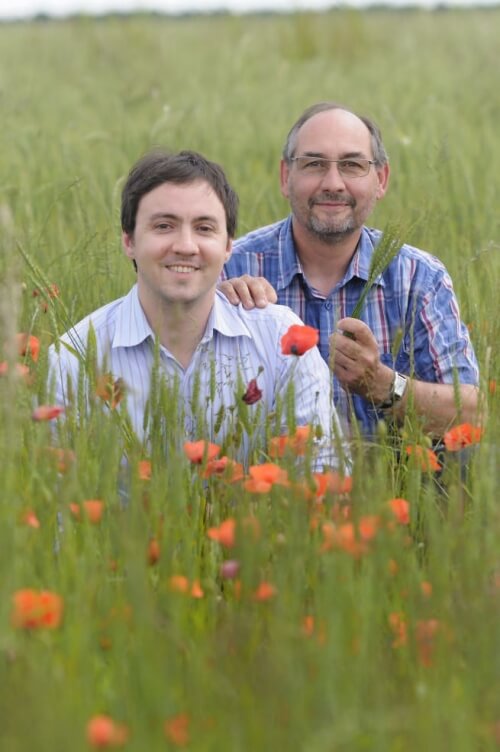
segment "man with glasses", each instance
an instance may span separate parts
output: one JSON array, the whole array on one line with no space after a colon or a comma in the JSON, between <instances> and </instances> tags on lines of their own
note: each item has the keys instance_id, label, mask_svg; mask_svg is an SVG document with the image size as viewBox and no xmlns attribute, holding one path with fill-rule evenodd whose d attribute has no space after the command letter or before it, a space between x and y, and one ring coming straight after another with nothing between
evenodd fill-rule
<instances>
[{"instance_id":1,"label":"man with glasses","mask_svg":"<svg viewBox=\"0 0 500 752\"><path fill-rule=\"evenodd\" d=\"M291 128L282 153L280 189L291 205L291 216L272 225L255 230L235 242L232 258L225 266L225 280L220 286L231 302L250 308L277 301L292 308L306 323L319 329L321 354L332 365L336 408L352 424L357 421L364 435L374 435L378 419L389 416L400 422L409 404L421 419L423 430L439 437L454 421L473 422L477 419L478 367L468 332L461 320L449 273L436 257L405 244L372 286L360 319L350 317L367 280L371 260L382 233L364 225L378 200L384 198L389 182L389 164L379 129L369 118L359 116L334 102L323 102L309 107Z\"/></svg>"}]
</instances>

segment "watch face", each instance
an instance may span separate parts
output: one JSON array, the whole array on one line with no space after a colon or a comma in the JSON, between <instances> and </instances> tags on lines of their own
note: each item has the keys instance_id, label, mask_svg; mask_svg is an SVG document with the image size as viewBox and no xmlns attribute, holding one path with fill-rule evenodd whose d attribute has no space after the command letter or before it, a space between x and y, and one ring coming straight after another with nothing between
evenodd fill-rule
<instances>
[{"instance_id":1,"label":"watch face","mask_svg":"<svg viewBox=\"0 0 500 752\"><path fill-rule=\"evenodd\" d=\"M396 401L401 400L406 390L407 384L407 378L396 371L395 377L393 391L394 400Z\"/></svg>"}]
</instances>

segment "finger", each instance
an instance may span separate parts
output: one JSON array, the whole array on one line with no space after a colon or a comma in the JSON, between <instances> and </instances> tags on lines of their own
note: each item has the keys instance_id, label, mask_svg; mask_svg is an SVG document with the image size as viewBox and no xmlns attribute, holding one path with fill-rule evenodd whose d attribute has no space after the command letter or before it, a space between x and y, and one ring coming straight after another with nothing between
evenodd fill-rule
<instances>
[{"instance_id":1,"label":"finger","mask_svg":"<svg viewBox=\"0 0 500 752\"><path fill-rule=\"evenodd\" d=\"M277 303L278 297L276 292L273 286L264 278L260 278L263 284L265 296L268 302L273 304Z\"/></svg>"},{"instance_id":2,"label":"finger","mask_svg":"<svg viewBox=\"0 0 500 752\"><path fill-rule=\"evenodd\" d=\"M275 303L277 300L277 296L275 291L271 284L263 277L251 277L245 276L245 281L249 294L252 298L253 302L257 307L262 308L266 307L270 303Z\"/></svg>"},{"instance_id":3,"label":"finger","mask_svg":"<svg viewBox=\"0 0 500 752\"><path fill-rule=\"evenodd\" d=\"M344 332L337 332L330 336L330 342L329 340L331 357L334 358L340 355L351 360L355 360L358 358L360 349L358 343L350 337L346 337Z\"/></svg>"},{"instance_id":4,"label":"finger","mask_svg":"<svg viewBox=\"0 0 500 752\"><path fill-rule=\"evenodd\" d=\"M363 322L357 319L347 317L337 322L337 327L339 331L341 331L344 336L364 344L372 343L373 339L373 334L368 326Z\"/></svg>"},{"instance_id":5,"label":"finger","mask_svg":"<svg viewBox=\"0 0 500 752\"><path fill-rule=\"evenodd\" d=\"M238 300L246 310L250 310L254 308L256 303L255 299L254 294L247 284L241 279L235 280L233 282L234 288L238 296Z\"/></svg>"},{"instance_id":6,"label":"finger","mask_svg":"<svg viewBox=\"0 0 500 752\"><path fill-rule=\"evenodd\" d=\"M218 286L218 290L221 291L232 305L236 305L239 304L240 300L239 296L234 287L231 281L227 280L222 282Z\"/></svg>"}]
</instances>

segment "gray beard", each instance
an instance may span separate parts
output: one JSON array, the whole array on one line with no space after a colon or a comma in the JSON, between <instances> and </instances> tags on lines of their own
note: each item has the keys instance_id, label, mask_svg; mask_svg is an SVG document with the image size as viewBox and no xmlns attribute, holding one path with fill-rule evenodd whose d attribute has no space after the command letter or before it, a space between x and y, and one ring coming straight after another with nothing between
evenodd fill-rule
<instances>
[{"instance_id":1,"label":"gray beard","mask_svg":"<svg viewBox=\"0 0 500 752\"><path fill-rule=\"evenodd\" d=\"M320 240L326 244L335 245L353 233L356 229L354 221L352 217L348 218L341 223L338 223L333 226L319 221L314 217L309 217L308 230Z\"/></svg>"}]
</instances>

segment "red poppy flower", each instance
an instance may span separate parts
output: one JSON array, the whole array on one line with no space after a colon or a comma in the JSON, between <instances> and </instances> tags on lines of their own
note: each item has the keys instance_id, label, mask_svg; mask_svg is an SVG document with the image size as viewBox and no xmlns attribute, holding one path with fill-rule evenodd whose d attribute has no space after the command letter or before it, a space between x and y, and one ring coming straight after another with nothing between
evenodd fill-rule
<instances>
[{"instance_id":1,"label":"red poppy flower","mask_svg":"<svg viewBox=\"0 0 500 752\"><path fill-rule=\"evenodd\" d=\"M99 748L106 748L123 746L127 742L129 734L127 727L125 725L117 723L109 716L105 715L97 715L90 719L87 725L86 734L87 740L92 747Z\"/></svg>"},{"instance_id":2,"label":"red poppy flower","mask_svg":"<svg viewBox=\"0 0 500 752\"><path fill-rule=\"evenodd\" d=\"M479 442L483 434L483 429L479 426L474 426L469 423L464 423L453 427L452 429L444 434L444 441L446 449L451 452L460 450L465 447Z\"/></svg>"},{"instance_id":3,"label":"red poppy flower","mask_svg":"<svg viewBox=\"0 0 500 752\"><path fill-rule=\"evenodd\" d=\"M309 425L297 427L295 433L291 435L285 435L271 438L269 445L269 455L274 458L283 457L286 451L289 450L298 457L305 454L311 430Z\"/></svg>"},{"instance_id":4,"label":"red poppy flower","mask_svg":"<svg viewBox=\"0 0 500 752\"><path fill-rule=\"evenodd\" d=\"M318 623L314 616L310 614L304 616L302 623L302 633L309 638L316 637L317 643L320 645L324 645L326 641L326 625L323 619Z\"/></svg>"},{"instance_id":5,"label":"red poppy flower","mask_svg":"<svg viewBox=\"0 0 500 752\"><path fill-rule=\"evenodd\" d=\"M338 495L348 495L352 490L352 477L342 475L336 471L327 471L321 474L317 473L313 474L313 477L317 486L316 495L321 496L328 492Z\"/></svg>"},{"instance_id":6,"label":"red poppy flower","mask_svg":"<svg viewBox=\"0 0 500 752\"><path fill-rule=\"evenodd\" d=\"M212 527L208 529L207 534L210 539L219 542L224 548L231 548L235 546L236 520L233 518L228 518L221 523L218 527Z\"/></svg>"},{"instance_id":7,"label":"red poppy flower","mask_svg":"<svg viewBox=\"0 0 500 752\"><path fill-rule=\"evenodd\" d=\"M365 515L360 518L358 525L359 536L363 541L367 542L371 540L375 537L380 526L380 517L377 515Z\"/></svg>"},{"instance_id":8,"label":"red poppy flower","mask_svg":"<svg viewBox=\"0 0 500 752\"><path fill-rule=\"evenodd\" d=\"M184 452L188 459L194 464L200 464L204 461L209 461L214 459L219 453L221 449L219 446L204 440L201 440L193 442L184 442Z\"/></svg>"},{"instance_id":9,"label":"red poppy flower","mask_svg":"<svg viewBox=\"0 0 500 752\"><path fill-rule=\"evenodd\" d=\"M69 504L70 511L76 519L80 519L82 507L88 521L93 524L99 523L102 517L104 509L104 503L100 500L84 500L81 505L74 503Z\"/></svg>"},{"instance_id":10,"label":"red poppy flower","mask_svg":"<svg viewBox=\"0 0 500 752\"><path fill-rule=\"evenodd\" d=\"M180 747L184 747L188 745L190 740L189 728L190 720L187 713L181 713L165 721L164 726L165 735L170 742L176 746Z\"/></svg>"},{"instance_id":11,"label":"red poppy flower","mask_svg":"<svg viewBox=\"0 0 500 752\"><path fill-rule=\"evenodd\" d=\"M312 327L305 325L292 325L281 339L281 346L283 355L293 355L300 356L310 349L317 345L319 340L319 331Z\"/></svg>"},{"instance_id":12,"label":"red poppy flower","mask_svg":"<svg viewBox=\"0 0 500 752\"><path fill-rule=\"evenodd\" d=\"M37 362L39 356L40 346L40 342L38 338L32 335L28 335L27 333L18 333L16 336L17 346L19 355L23 357L30 356L33 362Z\"/></svg>"},{"instance_id":13,"label":"red poppy flower","mask_svg":"<svg viewBox=\"0 0 500 752\"><path fill-rule=\"evenodd\" d=\"M408 525L410 521L410 507L408 501L402 498L392 498L388 503L398 523L402 525Z\"/></svg>"},{"instance_id":14,"label":"red poppy flower","mask_svg":"<svg viewBox=\"0 0 500 752\"><path fill-rule=\"evenodd\" d=\"M38 289L34 289L32 295L33 297L37 297L41 296L45 299L40 300L40 308L45 314L48 310L49 306L47 299L54 299L59 297L60 291L56 283L52 283L47 287L43 293Z\"/></svg>"},{"instance_id":15,"label":"red poppy flower","mask_svg":"<svg viewBox=\"0 0 500 752\"><path fill-rule=\"evenodd\" d=\"M208 461L203 474L204 479L214 476L220 476L231 482L235 482L241 480L244 476L243 465L238 463L226 456Z\"/></svg>"},{"instance_id":16,"label":"red poppy flower","mask_svg":"<svg viewBox=\"0 0 500 752\"><path fill-rule=\"evenodd\" d=\"M275 484L280 485L288 485L288 478L286 470L273 463L264 463L260 465L250 466L249 471L250 479L245 482L245 489L251 492L260 493L267 493Z\"/></svg>"},{"instance_id":17,"label":"red poppy flower","mask_svg":"<svg viewBox=\"0 0 500 752\"><path fill-rule=\"evenodd\" d=\"M31 589L22 589L13 594L13 610L11 616L11 621L14 627L28 629L56 629L60 624L62 619L63 609L63 599L58 594L48 591L39 591Z\"/></svg>"},{"instance_id":18,"label":"red poppy flower","mask_svg":"<svg viewBox=\"0 0 500 752\"><path fill-rule=\"evenodd\" d=\"M142 460L138 462L138 473L139 479L144 480L150 480L152 472L152 464L150 460Z\"/></svg>"},{"instance_id":19,"label":"red poppy flower","mask_svg":"<svg viewBox=\"0 0 500 752\"><path fill-rule=\"evenodd\" d=\"M20 377L24 379L25 381L29 381L30 373L29 367L22 363L15 363L15 374ZM7 361L2 361L0 364L0 376L5 376L9 371L9 365Z\"/></svg>"},{"instance_id":20,"label":"red poppy flower","mask_svg":"<svg viewBox=\"0 0 500 752\"><path fill-rule=\"evenodd\" d=\"M410 456L416 457L419 461L421 468L424 472L437 471L441 470L441 466L434 451L429 448L418 445L411 445L406 447L406 453Z\"/></svg>"},{"instance_id":21,"label":"red poppy flower","mask_svg":"<svg viewBox=\"0 0 500 752\"><path fill-rule=\"evenodd\" d=\"M40 528L40 522L34 511L30 509L25 512L22 518L23 524L36 529Z\"/></svg>"},{"instance_id":22,"label":"red poppy flower","mask_svg":"<svg viewBox=\"0 0 500 752\"><path fill-rule=\"evenodd\" d=\"M252 599L259 602L264 602L268 601L272 599L276 596L277 592L276 588L270 582L262 581L252 595Z\"/></svg>"},{"instance_id":23,"label":"red poppy flower","mask_svg":"<svg viewBox=\"0 0 500 752\"><path fill-rule=\"evenodd\" d=\"M367 543L358 536L353 522L347 522L337 526L330 522L325 522L322 527L323 539L323 543L320 550L324 552L337 549L346 552L357 559L368 551Z\"/></svg>"},{"instance_id":24,"label":"red poppy flower","mask_svg":"<svg viewBox=\"0 0 500 752\"><path fill-rule=\"evenodd\" d=\"M159 560L161 551L159 543L156 538L152 538L149 542L148 546L147 559L148 564L151 566L155 565Z\"/></svg>"},{"instance_id":25,"label":"red poppy flower","mask_svg":"<svg viewBox=\"0 0 500 752\"><path fill-rule=\"evenodd\" d=\"M432 585L433 584L428 581L422 581L420 584L421 593L425 598L429 598L432 594L433 589Z\"/></svg>"},{"instance_id":26,"label":"red poppy flower","mask_svg":"<svg viewBox=\"0 0 500 752\"><path fill-rule=\"evenodd\" d=\"M194 598L198 599L203 597L204 593L200 585L199 580L194 580L191 584L188 578L183 575L172 575L169 579L169 587L171 591L185 594L189 594Z\"/></svg>"},{"instance_id":27,"label":"red poppy flower","mask_svg":"<svg viewBox=\"0 0 500 752\"><path fill-rule=\"evenodd\" d=\"M393 634L392 647L397 648L401 647L407 643L407 638L408 634L406 618L404 612L391 612L388 617L389 625Z\"/></svg>"},{"instance_id":28,"label":"red poppy flower","mask_svg":"<svg viewBox=\"0 0 500 752\"><path fill-rule=\"evenodd\" d=\"M262 390L258 387L256 378L249 380L247 387L242 399L247 405L251 405L257 402L261 399L263 394Z\"/></svg>"},{"instance_id":29,"label":"red poppy flower","mask_svg":"<svg viewBox=\"0 0 500 752\"><path fill-rule=\"evenodd\" d=\"M31 416L33 421L47 421L52 420L60 416L64 411L64 407L56 405L40 405L34 409Z\"/></svg>"}]
</instances>

